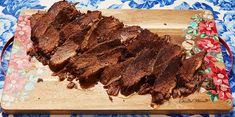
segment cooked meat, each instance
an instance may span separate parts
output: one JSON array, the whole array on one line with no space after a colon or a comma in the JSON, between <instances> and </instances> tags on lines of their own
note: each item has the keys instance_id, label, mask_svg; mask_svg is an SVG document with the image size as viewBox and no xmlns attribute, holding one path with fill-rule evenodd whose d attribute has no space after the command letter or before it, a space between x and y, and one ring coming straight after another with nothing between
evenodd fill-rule
<instances>
[{"instance_id":1,"label":"cooked meat","mask_svg":"<svg viewBox=\"0 0 235 117\"><path fill-rule=\"evenodd\" d=\"M156 78L153 88L151 92L152 97L152 101L153 103L162 104L165 99L169 99L171 96L172 91L176 86L176 77L177 73L179 70L181 65L181 61L182 57L181 56L177 56L172 59L171 60L167 66L164 70L164 71L160 76Z\"/></svg>"},{"instance_id":2,"label":"cooked meat","mask_svg":"<svg viewBox=\"0 0 235 117\"><path fill-rule=\"evenodd\" d=\"M152 75L148 76L145 76L141 85L139 89L136 90L138 90L138 94L140 95L144 95L150 93L151 90L154 84L156 77Z\"/></svg>"},{"instance_id":3,"label":"cooked meat","mask_svg":"<svg viewBox=\"0 0 235 117\"><path fill-rule=\"evenodd\" d=\"M202 51L202 52L196 54L190 58L187 59L182 62L183 65L182 66L180 70L179 77L180 82L182 83L186 83L191 81L194 80L193 76L196 71L200 68L203 62L203 60L206 54L206 51Z\"/></svg>"},{"instance_id":4,"label":"cooked meat","mask_svg":"<svg viewBox=\"0 0 235 117\"><path fill-rule=\"evenodd\" d=\"M119 80L121 77L121 75L127 66L134 58L129 58L129 59L121 63L110 66L107 66L104 70L101 76L100 82L105 85L107 85L113 82L114 81Z\"/></svg>"},{"instance_id":5,"label":"cooked meat","mask_svg":"<svg viewBox=\"0 0 235 117\"><path fill-rule=\"evenodd\" d=\"M121 79L122 87L130 87L134 85L140 81L144 76L147 76L151 74L153 69L153 65L154 65L156 59L157 53L154 49L145 49L139 53L138 54L135 58L126 68L123 74L122 75Z\"/></svg>"},{"instance_id":6,"label":"cooked meat","mask_svg":"<svg viewBox=\"0 0 235 117\"><path fill-rule=\"evenodd\" d=\"M173 43L168 35L161 37L156 34L151 32L147 29L143 29L138 26L127 26L117 19L111 16L102 16L100 11L87 11L87 13L81 13L75 9L75 4L71 4L66 1L59 1L52 5L52 7L45 13L39 12L31 16L31 38L33 47L28 50L28 54L35 57L44 65L49 65L49 68L54 72L53 75L58 76L60 81L66 80L70 82L67 87L70 89L77 86L75 82L79 82L81 87L86 89L100 82L104 85L108 95L116 96L120 93L125 96L131 95L136 92L140 95L151 94L153 103L160 104L172 97L174 98L188 95L193 93L200 88L204 79L204 74L198 71L203 70L203 59L206 54L204 51L196 54L186 60L185 55L185 50L180 46ZM213 88L213 80L209 83Z\"/></svg>"},{"instance_id":7,"label":"cooked meat","mask_svg":"<svg viewBox=\"0 0 235 117\"><path fill-rule=\"evenodd\" d=\"M118 39L122 41L122 42L127 41L131 40L129 39L134 39L140 34L142 30L141 27L137 26L128 26L126 27L116 31L115 32L110 34L109 36L108 34L108 39Z\"/></svg>"},{"instance_id":8,"label":"cooked meat","mask_svg":"<svg viewBox=\"0 0 235 117\"><path fill-rule=\"evenodd\" d=\"M38 11L37 13L32 15L30 18L30 26L33 28L35 25L45 13L41 12Z\"/></svg>"},{"instance_id":9,"label":"cooked meat","mask_svg":"<svg viewBox=\"0 0 235 117\"><path fill-rule=\"evenodd\" d=\"M67 40L62 46L58 47L55 53L51 58L49 62L49 66L52 71L58 71L62 69L67 63L70 57L72 57L76 55L77 53L76 54L76 49L79 48L79 45L73 42L75 41L71 40Z\"/></svg>"},{"instance_id":10,"label":"cooked meat","mask_svg":"<svg viewBox=\"0 0 235 117\"><path fill-rule=\"evenodd\" d=\"M44 35L41 37L41 41L38 42L38 47L39 51L41 51L46 57L50 58L50 56L53 52L52 51L58 47L60 39L59 38L59 32L51 25L46 31Z\"/></svg>"},{"instance_id":11,"label":"cooked meat","mask_svg":"<svg viewBox=\"0 0 235 117\"><path fill-rule=\"evenodd\" d=\"M87 51L84 53L94 54L98 54L103 52L107 50L109 50L121 45L121 41L117 39L112 39L114 40L109 40L98 44L95 46L91 48Z\"/></svg>"},{"instance_id":12,"label":"cooked meat","mask_svg":"<svg viewBox=\"0 0 235 117\"><path fill-rule=\"evenodd\" d=\"M102 75L100 74L106 66L116 64L118 61L120 55L121 57L121 52L123 48L124 47L118 47L113 49L112 49L103 53L97 55L97 56L94 54L84 54L80 56L73 57L71 60L69 65L68 66L69 68L67 69L72 69L75 71L71 71L74 73L78 75L82 79L89 80L95 78L94 76Z\"/></svg>"},{"instance_id":13,"label":"cooked meat","mask_svg":"<svg viewBox=\"0 0 235 117\"><path fill-rule=\"evenodd\" d=\"M62 9L67 8L73 9L75 12L76 8L75 5L70 3L66 1L60 1L55 3L49 8L48 13L48 15L51 15L52 17L56 17Z\"/></svg>"},{"instance_id":14,"label":"cooked meat","mask_svg":"<svg viewBox=\"0 0 235 117\"><path fill-rule=\"evenodd\" d=\"M167 66L171 60L173 58L181 54L182 54L182 48L180 46L172 44L168 44L164 46L159 52L156 59L157 59L155 65L154 64L153 74L157 77L161 75L164 71Z\"/></svg>"},{"instance_id":15,"label":"cooked meat","mask_svg":"<svg viewBox=\"0 0 235 117\"><path fill-rule=\"evenodd\" d=\"M47 11L49 12L45 13L44 14L44 15L40 17L36 18L32 18L31 22L36 22L36 23L32 25L35 27L32 27L31 36L31 40L35 43L37 43L42 35L44 34L47 29L51 24L51 23L55 25L53 26L56 28L60 28L66 24L70 21L72 20L80 14L76 9L75 6L74 6L69 3L65 1L61 1L56 3ZM37 21L32 21L35 19ZM70 14L67 14L68 13Z\"/></svg>"},{"instance_id":16,"label":"cooked meat","mask_svg":"<svg viewBox=\"0 0 235 117\"><path fill-rule=\"evenodd\" d=\"M93 46L99 43L106 41L109 34L117 30L122 28L123 27L123 23L119 21L119 20L112 17L104 17L98 24L96 29L94 29L94 30L89 38L87 38L87 40L83 42L82 49L83 50L85 50L92 47Z\"/></svg>"},{"instance_id":17,"label":"cooked meat","mask_svg":"<svg viewBox=\"0 0 235 117\"><path fill-rule=\"evenodd\" d=\"M80 16L81 14L81 13L77 11L74 7L69 7L61 9L61 11L56 15L55 19L52 23L53 26L58 30L59 30L66 25L72 21L76 18Z\"/></svg>"},{"instance_id":18,"label":"cooked meat","mask_svg":"<svg viewBox=\"0 0 235 117\"><path fill-rule=\"evenodd\" d=\"M203 62L204 56L206 55L206 51L203 51L194 55L190 58L187 59L182 62L182 67L180 69L178 74L176 78L177 78L177 85L172 94L174 98L190 94L192 93L199 88L201 84L204 80L205 76L204 78L203 73L197 72L197 71L201 66Z\"/></svg>"},{"instance_id":19,"label":"cooked meat","mask_svg":"<svg viewBox=\"0 0 235 117\"><path fill-rule=\"evenodd\" d=\"M85 37L91 26L94 25L97 20L99 20L100 16L100 12L96 11L92 12L89 12L80 19L77 19L71 23L65 26L63 30L60 34L67 34L63 37L62 38L66 40L64 44L57 49L55 53L51 58L49 64L51 70L56 71L61 70L66 63L67 63L69 59L77 54L77 49L78 51L81 46L81 44ZM69 33L71 35L66 35ZM94 19L91 19L92 18ZM71 33L72 32L74 33Z\"/></svg>"},{"instance_id":20,"label":"cooked meat","mask_svg":"<svg viewBox=\"0 0 235 117\"><path fill-rule=\"evenodd\" d=\"M137 37L136 39L129 40L124 42L125 45L128 50L132 55L136 55L139 52L144 48L155 48L156 51L158 51L169 42L168 38L163 38L157 37L159 36L155 34L146 29L142 31L141 32Z\"/></svg>"},{"instance_id":21,"label":"cooked meat","mask_svg":"<svg viewBox=\"0 0 235 117\"><path fill-rule=\"evenodd\" d=\"M106 91L108 95L110 95L117 96L120 90L120 81L118 80L116 81L115 81L111 83L108 85L104 86L104 88L108 89Z\"/></svg>"},{"instance_id":22,"label":"cooked meat","mask_svg":"<svg viewBox=\"0 0 235 117\"><path fill-rule=\"evenodd\" d=\"M31 39L34 43L38 43L40 38L45 32L49 26L50 24L53 20L53 19L50 15L44 14L43 16L39 18L37 22L35 24L33 28L32 26L31 33Z\"/></svg>"},{"instance_id":23,"label":"cooked meat","mask_svg":"<svg viewBox=\"0 0 235 117\"><path fill-rule=\"evenodd\" d=\"M69 39L70 38L71 38L80 42L80 40L82 43L83 39L81 40L80 39L79 37L84 36L84 34L86 34L91 27L95 24L95 22L99 21L101 17L101 12L97 11L88 11L87 14L83 15L80 17L79 17L67 25L63 28L61 30L60 36L65 40Z\"/></svg>"}]
</instances>

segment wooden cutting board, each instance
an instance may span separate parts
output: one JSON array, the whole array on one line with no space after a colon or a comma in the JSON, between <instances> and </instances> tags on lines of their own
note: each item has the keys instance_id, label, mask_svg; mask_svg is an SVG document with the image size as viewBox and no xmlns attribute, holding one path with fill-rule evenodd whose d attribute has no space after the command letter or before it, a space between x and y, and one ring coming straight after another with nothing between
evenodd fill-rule
<instances>
[{"instance_id":1,"label":"wooden cutting board","mask_svg":"<svg viewBox=\"0 0 235 117\"><path fill-rule=\"evenodd\" d=\"M39 113L43 112L58 113L92 113L215 113L228 112L232 107L231 94L228 82L228 78L226 74L221 51L218 40L218 36L211 13L209 11L199 10L102 10L102 14L107 16L111 15L121 20L126 25L137 25L157 33L161 36L164 35L171 35L173 42L184 46L189 52L192 48L196 52L203 48L209 52L205 60L209 67L204 71L207 75L207 79L217 83L215 90L207 90L203 88L193 94L183 98L171 99L163 104L161 105L155 105L154 108L150 106L151 102L151 95L140 95L134 94L128 97L120 95L116 97L112 97L112 102L110 99L102 85L100 83L89 89L81 89L79 86L78 89L67 89L66 87L68 83L67 81L59 82L57 77L51 75L52 73L48 67L49 66L44 66L34 58L30 59L26 54L27 49L31 47L30 34L30 23L29 19L30 15L37 12L37 10L26 10L21 13L16 30L14 44L7 73L1 104L4 112L11 113ZM39 78L43 79L43 82L36 82ZM216 34L212 36L207 36L211 32ZM208 84L208 80L203 84ZM84 12L87 10L81 10Z\"/></svg>"}]
</instances>

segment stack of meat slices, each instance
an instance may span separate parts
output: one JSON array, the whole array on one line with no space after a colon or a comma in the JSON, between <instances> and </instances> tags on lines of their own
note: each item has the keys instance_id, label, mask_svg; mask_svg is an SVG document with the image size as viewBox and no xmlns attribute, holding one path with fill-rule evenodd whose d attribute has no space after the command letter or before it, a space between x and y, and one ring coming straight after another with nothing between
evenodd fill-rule
<instances>
[{"instance_id":1,"label":"stack of meat slices","mask_svg":"<svg viewBox=\"0 0 235 117\"><path fill-rule=\"evenodd\" d=\"M181 46L171 43L169 36L160 37L146 29L143 29L138 26L124 26L124 24L117 19L111 16L102 16L101 11L87 11L87 13L82 13L76 10L75 6L65 1L56 2L46 13L37 13L31 16L31 27L32 29L31 38L33 46L28 52L29 55L35 57L43 64L48 66L60 79L62 82L65 78L70 82L67 88L73 88L74 82L78 81L83 88L87 88L99 82L101 82L107 90L108 95L116 96L120 93L126 96L130 95L136 92L140 95L148 94L152 94L152 102L156 104L160 104L172 97L174 98L182 96L186 96L192 93L198 89L203 80L203 74L196 71L202 67L203 59L206 53L202 52L195 54L191 58L185 59L185 51Z\"/></svg>"}]
</instances>

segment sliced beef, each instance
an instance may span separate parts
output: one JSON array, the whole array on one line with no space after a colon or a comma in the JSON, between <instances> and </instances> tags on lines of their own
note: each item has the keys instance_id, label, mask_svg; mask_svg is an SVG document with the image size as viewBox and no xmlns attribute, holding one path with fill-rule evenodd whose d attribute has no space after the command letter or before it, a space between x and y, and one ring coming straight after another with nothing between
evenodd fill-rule
<instances>
[{"instance_id":1,"label":"sliced beef","mask_svg":"<svg viewBox=\"0 0 235 117\"><path fill-rule=\"evenodd\" d=\"M120 84L120 80L117 80L113 82L108 85L105 85L104 88L108 89L106 91L108 95L117 96L120 90L120 86L121 88Z\"/></svg>"},{"instance_id":2,"label":"sliced beef","mask_svg":"<svg viewBox=\"0 0 235 117\"><path fill-rule=\"evenodd\" d=\"M196 71L200 68L203 62L203 60L206 54L206 51L203 51L194 55L190 58L187 59L182 62L183 66L181 67L179 75L179 79L181 83L186 83L191 81L194 80L193 76Z\"/></svg>"},{"instance_id":3,"label":"sliced beef","mask_svg":"<svg viewBox=\"0 0 235 117\"><path fill-rule=\"evenodd\" d=\"M118 64L113 65L111 66L107 66L104 70L101 76L100 81L102 84L107 85L108 85L114 81L118 80L120 79L123 72L129 63L135 59L133 58L129 58L129 59L125 61Z\"/></svg>"},{"instance_id":4,"label":"sliced beef","mask_svg":"<svg viewBox=\"0 0 235 117\"><path fill-rule=\"evenodd\" d=\"M143 80L142 79L142 83L139 88L140 89L136 89L139 91L137 91L139 95L144 95L150 93L151 90L154 84L156 77L152 75L148 75L150 76L145 76Z\"/></svg>"},{"instance_id":5,"label":"sliced beef","mask_svg":"<svg viewBox=\"0 0 235 117\"><path fill-rule=\"evenodd\" d=\"M38 11L37 13L33 14L30 18L30 25L32 29L35 25L45 13L41 12Z\"/></svg>"},{"instance_id":6,"label":"sliced beef","mask_svg":"<svg viewBox=\"0 0 235 117\"><path fill-rule=\"evenodd\" d=\"M92 47L97 44L102 42L106 41L109 34L123 27L123 23L118 20L118 19L111 17L104 17L98 24L96 28L94 30L89 38L83 42L82 46L82 50L85 50Z\"/></svg>"},{"instance_id":7,"label":"sliced beef","mask_svg":"<svg viewBox=\"0 0 235 117\"><path fill-rule=\"evenodd\" d=\"M181 47L177 45L172 44L168 44L166 45L162 48L161 49L158 54L156 59L157 59L154 66L153 73L155 76L156 77L160 76L164 71L167 66L171 60L173 58L181 54L182 54L183 51Z\"/></svg>"},{"instance_id":8,"label":"sliced beef","mask_svg":"<svg viewBox=\"0 0 235 117\"><path fill-rule=\"evenodd\" d=\"M128 90L131 89L129 90L133 89L129 87L131 87L138 83L142 78L151 74L153 70L153 66L155 62L157 54L157 52L153 49L145 49L139 53L135 58L126 68L120 80L122 85L121 92L123 95L127 95L130 94Z\"/></svg>"},{"instance_id":9,"label":"sliced beef","mask_svg":"<svg viewBox=\"0 0 235 117\"><path fill-rule=\"evenodd\" d=\"M50 23L55 19L49 15L45 14L43 16L39 18L37 22L34 26L35 27L30 27L32 28L31 31L31 39L34 43L38 43L40 38L45 32L50 25Z\"/></svg>"},{"instance_id":10,"label":"sliced beef","mask_svg":"<svg viewBox=\"0 0 235 117\"><path fill-rule=\"evenodd\" d=\"M66 40L70 38L76 40L74 41L82 42L84 38L78 38L84 36L85 37L84 35L88 33L88 32L91 28L92 26L96 24L96 22L100 20L101 18L101 12L97 11L88 11L87 14L83 15L80 17L79 17L61 29L61 31L60 35L63 40Z\"/></svg>"},{"instance_id":11,"label":"sliced beef","mask_svg":"<svg viewBox=\"0 0 235 117\"><path fill-rule=\"evenodd\" d=\"M76 9L75 5L70 3L66 1L61 1L54 3L48 10L48 15L51 15L52 17L56 17L62 9L69 8L74 10L75 11Z\"/></svg>"},{"instance_id":12,"label":"sliced beef","mask_svg":"<svg viewBox=\"0 0 235 117\"><path fill-rule=\"evenodd\" d=\"M70 21L74 19L81 13L76 10L75 6L74 6L69 3L65 1L61 1L56 3L48 10L48 12L43 15L44 16L39 17L34 25L31 26L35 26L30 28L32 28L31 35L31 40L35 43L37 43L42 35L44 34L48 27L52 24L54 24L55 29L60 28L65 25ZM31 19L33 20L35 19ZM33 22L35 21L31 21Z\"/></svg>"},{"instance_id":13,"label":"sliced beef","mask_svg":"<svg viewBox=\"0 0 235 117\"><path fill-rule=\"evenodd\" d=\"M79 48L79 45L77 44L72 40L67 40L62 46L58 47L55 53L51 58L49 62L49 66L52 71L58 71L62 69L67 63L70 57L72 57L76 55L77 53L76 54L76 49Z\"/></svg>"},{"instance_id":14,"label":"sliced beef","mask_svg":"<svg viewBox=\"0 0 235 117\"><path fill-rule=\"evenodd\" d=\"M193 57L187 59L182 62L182 67L180 69L178 74L176 78L177 78L177 85L172 94L174 98L190 94L192 93L199 88L201 84L204 80L205 77L204 77L203 73L197 72L198 69L201 68L203 62L204 56L205 58L206 52L204 51L201 52L196 54L192 56Z\"/></svg>"},{"instance_id":15,"label":"sliced beef","mask_svg":"<svg viewBox=\"0 0 235 117\"><path fill-rule=\"evenodd\" d=\"M136 39L129 40L124 42L124 43L126 46L126 47L130 53L134 56L144 48L155 48L156 51L158 51L169 42L169 39L167 38L162 38L158 37L158 35L153 33L146 29L142 31L141 32L137 37Z\"/></svg>"},{"instance_id":16,"label":"sliced beef","mask_svg":"<svg viewBox=\"0 0 235 117\"><path fill-rule=\"evenodd\" d=\"M125 27L117 31L116 31L108 36L109 39L118 39L122 41L122 42L127 41L131 39L135 39L141 32L143 29L141 27L137 26L129 26Z\"/></svg>"},{"instance_id":17,"label":"sliced beef","mask_svg":"<svg viewBox=\"0 0 235 117\"><path fill-rule=\"evenodd\" d=\"M38 47L39 51L43 53L43 55L49 58L50 58L51 53L54 53L52 52L59 44L60 39L59 36L59 32L51 25L46 31L44 35L41 37L41 41L38 42Z\"/></svg>"},{"instance_id":18,"label":"sliced beef","mask_svg":"<svg viewBox=\"0 0 235 117\"><path fill-rule=\"evenodd\" d=\"M64 65L68 63L69 58L75 56L78 50L80 49L81 45L82 42L87 35L87 33L91 27L93 25L94 25L97 20L99 20L101 13L97 11L92 11L94 12L89 12L80 19L78 19L69 24L64 27L63 32L59 34L66 34L64 37L61 37L66 40L64 44L57 49L55 53L51 58L49 64L50 68L54 71L58 71L62 69ZM69 32L70 35L68 35ZM72 32L74 33L71 33Z\"/></svg>"},{"instance_id":19,"label":"sliced beef","mask_svg":"<svg viewBox=\"0 0 235 117\"><path fill-rule=\"evenodd\" d=\"M172 96L173 98L188 95L198 90L205 78L203 73L198 71L202 69L203 59L207 52L201 52L194 55L191 58L185 59L185 53L181 46L172 43L167 35L162 37L138 26L124 26L124 24L117 19L113 17L102 16L100 11L89 11L83 14L76 10L75 4L71 4L65 1L60 1L52 5L48 12L42 13L39 12L31 16L31 39L33 43L33 47L29 50L28 54L36 57L39 61L45 65L49 65L50 69L54 72L54 75L59 76L60 81L66 80L70 82L68 87L73 89L75 80L79 81L81 88L88 88L95 85L99 81L103 84L108 94L115 96L120 93L126 96L130 95L136 92L140 95L151 94L153 103L161 104Z\"/></svg>"},{"instance_id":20,"label":"sliced beef","mask_svg":"<svg viewBox=\"0 0 235 117\"><path fill-rule=\"evenodd\" d=\"M71 7L67 7L60 10L62 11L58 11L60 12L56 15L54 20L51 24L58 30L59 30L72 21L76 18L80 16L81 15L83 15L78 11L76 10L74 6L69 6Z\"/></svg>"},{"instance_id":21,"label":"sliced beef","mask_svg":"<svg viewBox=\"0 0 235 117\"><path fill-rule=\"evenodd\" d=\"M167 66L164 70L164 71L160 76L156 78L153 88L151 92L152 98L152 102L158 104L162 104L164 100L170 99L172 91L176 86L176 76L179 70L181 65L181 61L182 57L181 56L177 56L172 59L171 60Z\"/></svg>"},{"instance_id":22,"label":"sliced beef","mask_svg":"<svg viewBox=\"0 0 235 117\"><path fill-rule=\"evenodd\" d=\"M103 52L107 50L109 50L121 45L121 41L118 39L112 39L114 40L109 40L98 44L91 48L87 51L84 53L88 54L86 53L93 54L98 54Z\"/></svg>"},{"instance_id":23,"label":"sliced beef","mask_svg":"<svg viewBox=\"0 0 235 117\"><path fill-rule=\"evenodd\" d=\"M73 71L72 72L73 74L77 74L79 77L80 82L85 82L94 81L94 79L97 79L101 74L101 73L106 66L115 64L117 63L120 56L121 56L121 52L123 48L121 46L107 51L103 53L95 55L96 54L84 54L80 56L76 56L72 58L71 59L70 61L67 69L70 70L72 69Z\"/></svg>"}]
</instances>

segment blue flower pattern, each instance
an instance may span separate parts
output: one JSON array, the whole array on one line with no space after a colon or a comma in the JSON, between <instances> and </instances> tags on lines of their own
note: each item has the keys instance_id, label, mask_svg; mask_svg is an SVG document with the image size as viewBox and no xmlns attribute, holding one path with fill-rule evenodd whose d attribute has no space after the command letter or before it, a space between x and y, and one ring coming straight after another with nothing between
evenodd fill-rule
<instances>
[{"instance_id":1,"label":"blue flower pattern","mask_svg":"<svg viewBox=\"0 0 235 117\"><path fill-rule=\"evenodd\" d=\"M229 45L233 53L235 62L235 0L199 0L199 2L186 1L178 0L116 0L114 4L113 1L109 0L67 0L74 3L81 2L75 7L80 8L103 8L104 6L100 4L105 4L106 8L113 9L118 9L128 7L135 9L147 9L165 7L177 9L192 9L194 10L199 9L210 10L213 14L217 24L217 29L220 35ZM19 15L21 10L26 9L41 9L48 8L47 4L42 4L40 0L0 0L0 51L9 38L13 36L16 26L17 19ZM233 70L230 76L230 85L233 92L233 102L235 102L235 73L235 64ZM89 116L106 117L137 117L147 117L150 115L91 115ZM7 69L8 63L11 47L9 47L6 51L3 58L2 65L5 71ZM225 47L221 46L225 64L227 68L231 67L229 56L226 51ZM17 114L13 116L20 117L46 117L50 114L40 115L29 115L31 114L23 115ZM4 88L3 87L4 81L4 76L2 72L0 72L0 89ZM214 116L218 117L222 116L223 117L234 116L235 110L234 107L232 112L228 114L216 115ZM168 115L166 116L179 117L185 117L191 115ZM71 117L81 117L84 115L71 114ZM2 116L9 116L5 113L2 113ZM198 115L206 117L210 115ZM178 2L180 4L175 4ZM235 104L233 105L235 108Z\"/></svg>"},{"instance_id":2,"label":"blue flower pattern","mask_svg":"<svg viewBox=\"0 0 235 117\"><path fill-rule=\"evenodd\" d=\"M173 4L175 0L121 0L121 2L126 3L124 2L129 2L129 6L132 8L133 8L142 9L140 8L148 9L153 8L155 5L160 4L160 7L162 7Z\"/></svg>"}]
</instances>

